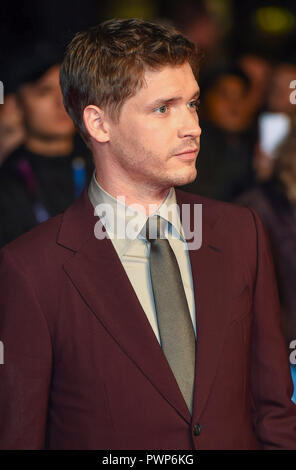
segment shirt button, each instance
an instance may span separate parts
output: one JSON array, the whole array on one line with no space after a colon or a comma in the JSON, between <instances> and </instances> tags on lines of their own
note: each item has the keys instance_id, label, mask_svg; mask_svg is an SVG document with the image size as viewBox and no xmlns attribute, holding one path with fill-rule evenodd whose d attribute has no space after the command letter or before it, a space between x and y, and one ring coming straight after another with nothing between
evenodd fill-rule
<instances>
[{"instance_id":1,"label":"shirt button","mask_svg":"<svg viewBox=\"0 0 296 470\"><path fill-rule=\"evenodd\" d=\"M201 427L199 423L198 423L194 425L193 429L193 433L195 436L199 436L201 431Z\"/></svg>"}]
</instances>

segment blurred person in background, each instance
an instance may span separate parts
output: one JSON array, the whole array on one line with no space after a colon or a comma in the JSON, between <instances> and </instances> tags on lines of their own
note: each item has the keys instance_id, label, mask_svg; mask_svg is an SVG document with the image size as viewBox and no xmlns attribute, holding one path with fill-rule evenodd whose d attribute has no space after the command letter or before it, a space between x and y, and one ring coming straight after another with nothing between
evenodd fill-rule
<instances>
[{"instance_id":1,"label":"blurred person in background","mask_svg":"<svg viewBox=\"0 0 296 470\"><path fill-rule=\"evenodd\" d=\"M291 94L292 90L290 86L291 82L296 80L296 63L285 61L274 65L271 71L267 91L265 107L265 111L269 113L271 119L274 115L274 119L278 116L283 118L284 116L289 121L291 129L296 126L296 108L291 99ZM267 181L273 174L274 161L272 152L266 150L259 142L256 146L254 160L254 167L256 174L257 181ZM270 138L274 138L271 131Z\"/></svg>"},{"instance_id":2,"label":"blurred person in background","mask_svg":"<svg viewBox=\"0 0 296 470\"><path fill-rule=\"evenodd\" d=\"M255 114L261 110L265 104L268 86L270 78L271 66L268 60L264 57L260 55L253 53L247 53L240 56L238 60L238 63L241 68L248 77L250 81L250 87L248 95L247 105L249 105L251 109L250 112Z\"/></svg>"},{"instance_id":3,"label":"blurred person in background","mask_svg":"<svg viewBox=\"0 0 296 470\"><path fill-rule=\"evenodd\" d=\"M25 130L24 142L8 156L0 170L0 241L2 245L9 242L38 224L65 210L81 192L89 181L93 168L91 156L86 146L79 139L75 139L75 129L72 121L64 109L62 96L59 84L60 54L53 46L44 42L35 45L25 46L15 63L12 70L16 72L12 78L17 96L17 102L23 119Z\"/></svg>"},{"instance_id":4,"label":"blurred person in background","mask_svg":"<svg viewBox=\"0 0 296 470\"><path fill-rule=\"evenodd\" d=\"M274 162L274 168L272 176L270 179L261 183L255 188L240 196L236 202L255 208L261 217L268 231L270 238L275 262L281 301L283 316L283 326L288 346L292 340L296 339L296 248L296 132L285 139L279 147Z\"/></svg>"},{"instance_id":5,"label":"blurred person in background","mask_svg":"<svg viewBox=\"0 0 296 470\"><path fill-rule=\"evenodd\" d=\"M201 82L202 93L200 114L202 133L201 140L202 144L197 163L197 177L195 181L181 188L187 191L224 201L231 201L247 188L253 185L254 177L252 166L252 159L255 140L253 126L253 111L251 112L247 102L250 85L250 81L244 72L238 67L234 65L222 65L212 69Z\"/></svg>"},{"instance_id":6,"label":"blurred person in background","mask_svg":"<svg viewBox=\"0 0 296 470\"><path fill-rule=\"evenodd\" d=\"M175 24L183 33L189 39L197 46L203 59L203 67L208 68L223 57L224 59L225 49L221 47L222 43L223 33L221 26L216 16L209 8L206 2L202 1L197 2L188 0L181 2L177 2L175 5Z\"/></svg>"}]
</instances>

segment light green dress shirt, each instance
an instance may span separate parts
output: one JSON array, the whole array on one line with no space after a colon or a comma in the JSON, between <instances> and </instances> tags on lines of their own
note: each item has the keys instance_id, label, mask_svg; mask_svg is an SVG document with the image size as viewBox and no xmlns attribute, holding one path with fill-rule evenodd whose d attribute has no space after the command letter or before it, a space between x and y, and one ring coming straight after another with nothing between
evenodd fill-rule
<instances>
[{"instance_id":1,"label":"light green dress shirt","mask_svg":"<svg viewBox=\"0 0 296 470\"><path fill-rule=\"evenodd\" d=\"M136 206L129 206L124 204L124 196L117 199L108 193L98 184L94 173L88 189L88 194L91 202L106 229L106 233L111 240L119 258L151 326L159 342L160 340L149 267L150 244L145 237L144 227L148 217L143 211L137 210ZM167 238L176 257L179 267L194 329L196 336L195 305L192 276L189 252L186 248L186 242L176 202L175 189L171 188L163 202L149 217L159 215L161 219L161 235Z\"/></svg>"}]
</instances>

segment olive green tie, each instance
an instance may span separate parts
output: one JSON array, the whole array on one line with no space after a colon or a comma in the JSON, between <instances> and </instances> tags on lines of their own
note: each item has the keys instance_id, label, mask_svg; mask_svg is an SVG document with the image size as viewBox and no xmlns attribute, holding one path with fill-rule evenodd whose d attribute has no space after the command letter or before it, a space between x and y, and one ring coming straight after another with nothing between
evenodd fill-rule
<instances>
[{"instance_id":1,"label":"olive green tie","mask_svg":"<svg viewBox=\"0 0 296 470\"><path fill-rule=\"evenodd\" d=\"M160 216L157 216L157 229L155 235L151 237L152 228L151 218L148 218L146 225L146 237L150 244L150 255L149 259L151 279L162 349L170 366L190 412L192 414L193 393L195 369L195 337L191 318L180 272L178 263L169 242L166 238L160 238Z\"/></svg>"}]
</instances>

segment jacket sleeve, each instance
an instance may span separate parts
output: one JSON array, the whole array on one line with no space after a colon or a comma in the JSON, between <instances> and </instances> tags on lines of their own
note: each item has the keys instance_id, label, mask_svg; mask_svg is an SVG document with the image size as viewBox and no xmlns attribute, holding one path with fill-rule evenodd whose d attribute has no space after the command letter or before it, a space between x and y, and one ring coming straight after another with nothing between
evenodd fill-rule
<instances>
[{"instance_id":1,"label":"jacket sleeve","mask_svg":"<svg viewBox=\"0 0 296 470\"><path fill-rule=\"evenodd\" d=\"M0 449L43 449L45 444L47 409L52 363L52 349L48 326L29 278L21 267L19 262L14 260L9 250L6 246L0 252L0 337L3 353L0 363Z\"/></svg>"},{"instance_id":2,"label":"jacket sleeve","mask_svg":"<svg viewBox=\"0 0 296 470\"><path fill-rule=\"evenodd\" d=\"M254 410L254 422L256 435L263 449L296 449L296 407L291 400L293 389L289 361L289 352L284 337L282 329L280 305L278 295L278 291L269 241L261 220L255 210L250 208L254 220L257 236L257 271L254 295L254 318L252 344L251 381Z\"/></svg>"}]
</instances>

